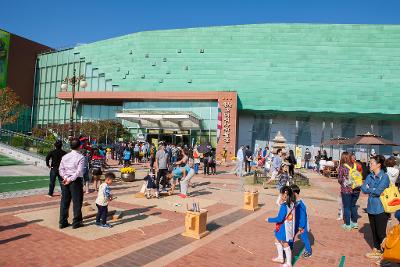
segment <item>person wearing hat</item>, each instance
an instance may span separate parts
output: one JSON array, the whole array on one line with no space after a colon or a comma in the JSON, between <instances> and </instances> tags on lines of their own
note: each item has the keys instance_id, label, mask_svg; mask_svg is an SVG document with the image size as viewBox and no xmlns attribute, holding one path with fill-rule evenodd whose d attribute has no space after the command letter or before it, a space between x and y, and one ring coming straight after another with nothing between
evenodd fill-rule
<instances>
[{"instance_id":1,"label":"person wearing hat","mask_svg":"<svg viewBox=\"0 0 400 267\"><path fill-rule=\"evenodd\" d=\"M48 197L53 197L56 179L57 177L60 184L60 189L62 186L62 179L59 173L59 168L62 157L67 153L62 149L62 142L61 140L57 140L54 144L55 149L49 152L46 157L46 164L47 166L50 170L50 181L49 186Z\"/></svg>"}]
</instances>

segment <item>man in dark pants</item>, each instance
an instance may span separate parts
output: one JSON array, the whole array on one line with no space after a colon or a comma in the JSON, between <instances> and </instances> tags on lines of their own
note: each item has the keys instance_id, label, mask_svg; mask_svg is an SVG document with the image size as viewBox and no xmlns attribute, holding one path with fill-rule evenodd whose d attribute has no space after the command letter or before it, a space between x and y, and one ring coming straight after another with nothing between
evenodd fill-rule
<instances>
[{"instance_id":1,"label":"man in dark pants","mask_svg":"<svg viewBox=\"0 0 400 267\"><path fill-rule=\"evenodd\" d=\"M250 173L251 171L251 163L253 160L253 154L251 150L250 149L249 145L246 146L245 155L245 172Z\"/></svg>"},{"instance_id":2,"label":"man in dark pants","mask_svg":"<svg viewBox=\"0 0 400 267\"><path fill-rule=\"evenodd\" d=\"M163 188L164 190L167 184L167 179L169 160L169 156L167 152L165 150L165 143L162 142L159 146L159 149L156 154L155 169L157 173L156 183L157 191L159 191L159 187L161 176L162 178L162 182Z\"/></svg>"},{"instance_id":3,"label":"man in dark pants","mask_svg":"<svg viewBox=\"0 0 400 267\"><path fill-rule=\"evenodd\" d=\"M80 152L79 154L80 142L78 138L73 138L70 143L71 152L62 157L59 169L59 172L63 180L62 192L60 208L60 213L59 228L61 229L69 226L68 219L69 207L72 199L73 205L73 214L74 216L72 224L72 228L75 229L83 226L82 211L81 211L83 199L83 179L85 158Z\"/></svg>"},{"instance_id":4,"label":"man in dark pants","mask_svg":"<svg viewBox=\"0 0 400 267\"><path fill-rule=\"evenodd\" d=\"M60 190L62 187L62 179L59 173L59 168L62 157L67 153L62 149L62 142L61 140L57 140L54 145L55 146L54 150L50 151L46 157L46 164L49 169L50 167L50 182L49 186L48 197L53 197L53 193L54 191L56 178L58 178L58 180L60 184ZM50 165L50 161L51 159L51 163Z\"/></svg>"}]
</instances>

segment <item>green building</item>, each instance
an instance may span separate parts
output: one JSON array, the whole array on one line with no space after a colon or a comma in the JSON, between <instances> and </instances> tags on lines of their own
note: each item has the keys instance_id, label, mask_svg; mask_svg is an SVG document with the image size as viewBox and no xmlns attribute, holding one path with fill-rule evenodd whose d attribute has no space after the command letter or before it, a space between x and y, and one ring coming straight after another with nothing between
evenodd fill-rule
<instances>
[{"instance_id":1,"label":"green building","mask_svg":"<svg viewBox=\"0 0 400 267\"><path fill-rule=\"evenodd\" d=\"M78 106L75 118L76 122L107 119L121 119L135 137L166 139L171 142L210 142L219 147L227 146L233 155L236 145L262 146L269 144L278 131L284 135L290 147L298 146L319 149L320 142L336 136L351 137L369 131L400 143L400 25L279 24L258 24L220 27L211 27L141 32L78 46L71 49L42 54L37 56L33 111L33 125L45 125L57 123L68 123L70 107L69 95L60 96L61 81L74 72L85 75L89 86L77 89ZM229 92L238 95L232 99L236 113L225 115L227 110L220 106L227 102L223 99L205 96L213 92ZM377 152L391 154L391 147L376 148ZM220 121L222 133L219 137L217 128ZM235 121L225 122L226 116Z\"/></svg>"}]
</instances>

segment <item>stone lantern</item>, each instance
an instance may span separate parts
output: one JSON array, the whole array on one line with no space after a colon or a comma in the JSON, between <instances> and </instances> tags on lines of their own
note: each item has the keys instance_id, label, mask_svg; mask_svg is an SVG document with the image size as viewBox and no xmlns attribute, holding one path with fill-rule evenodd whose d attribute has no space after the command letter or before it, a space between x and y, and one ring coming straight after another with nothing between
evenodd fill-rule
<instances>
[{"instance_id":1,"label":"stone lantern","mask_svg":"<svg viewBox=\"0 0 400 267\"><path fill-rule=\"evenodd\" d=\"M273 154L277 154L276 153L279 148L283 150L281 151L284 151L286 147L286 140L279 130L278 132L274 139L273 140L274 144L272 145L273 153Z\"/></svg>"}]
</instances>

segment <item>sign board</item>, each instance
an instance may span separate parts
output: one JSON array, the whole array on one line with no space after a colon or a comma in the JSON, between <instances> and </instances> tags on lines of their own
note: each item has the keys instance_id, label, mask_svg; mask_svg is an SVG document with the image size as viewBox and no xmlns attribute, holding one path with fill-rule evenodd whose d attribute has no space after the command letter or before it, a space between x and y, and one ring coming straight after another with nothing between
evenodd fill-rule
<instances>
[{"instance_id":1,"label":"sign board","mask_svg":"<svg viewBox=\"0 0 400 267\"><path fill-rule=\"evenodd\" d=\"M8 55L10 43L10 33L0 30L0 88L2 88L6 87L7 83L7 79L8 61Z\"/></svg>"},{"instance_id":2,"label":"sign board","mask_svg":"<svg viewBox=\"0 0 400 267\"><path fill-rule=\"evenodd\" d=\"M302 148L300 147L296 147L295 151L295 155L297 163L295 167L296 168L298 169L302 167Z\"/></svg>"}]
</instances>

